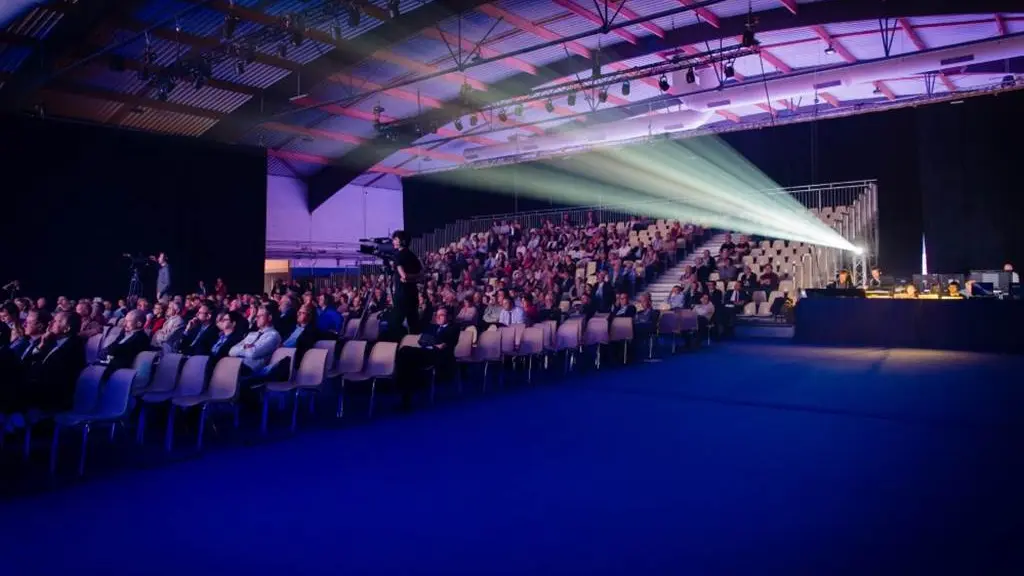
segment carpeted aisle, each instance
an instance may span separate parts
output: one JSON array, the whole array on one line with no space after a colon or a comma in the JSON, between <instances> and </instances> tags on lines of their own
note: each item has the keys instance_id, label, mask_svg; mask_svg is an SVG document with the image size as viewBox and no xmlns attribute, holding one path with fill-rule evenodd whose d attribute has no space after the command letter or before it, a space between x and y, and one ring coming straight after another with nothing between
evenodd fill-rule
<instances>
[{"instance_id":1,"label":"carpeted aisle","mask_svg":"<svg viewBox=\"0 0 1024 576\"><path fill-rule=\"evenodd\" d=\"M525 386L339 430L301 432L285 442L217 450L194 460L96 478L68 488L0 504L0 547L5 575L181 574L469 574L1018 574L1022 475L1021 457L1024 358L906 351L822 349L750 344L724 344L655 364L610 369L573 379Z\"/></svg>"}]
</instances>

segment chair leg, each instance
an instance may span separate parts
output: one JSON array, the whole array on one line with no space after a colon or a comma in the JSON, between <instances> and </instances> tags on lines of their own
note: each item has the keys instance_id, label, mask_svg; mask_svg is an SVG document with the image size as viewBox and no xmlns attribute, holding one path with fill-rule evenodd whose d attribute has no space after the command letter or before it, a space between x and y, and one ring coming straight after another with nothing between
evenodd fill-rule
<instances>
[{"instance_id":1,"label":"chair leg","mask_svg":"<svg viewBox=\"0 0 1024 576\"><path fill-rule=\"evenodd\" d=\"M375 402L375 392L377 380L374 378L371 384L371 395L369 404L368 417L372 418Z\"/></svg>"},{"instance_id":2,"label":"chair leg","mask_svg":"<svg viewBox=\"0 0 1024 576\"><path fill-rule=\"evenodd\" d=\"M115 435L118 423L116 421L111 425L110 429L109 442L113 442Z\"/></svg>"},{"instance_id":3,"label":"chair leg","mask_svg":"<svg viewBox=\"0 0 1024 576\"><path fill-rule=\"evenodd\" d=\"M168 420L165 435L165 451L171 451L173 446L174 426L175 415L177 410L175 406L172 403L169 407Z\"/></svg>"},{"instance_id":4,"label":"chair leg","mask_svg":"<svg viewBox=\"0 0 1024 576\"><path fill-rule=\"evenodd\" d=\"M83 476L87 454L88 438L90 430L90 424L85 424L82 429L81 450L78 469L78 476Z\"/></svg>"},{"instance_id":5,"label":"chair leg","mask_svg":"<svg viewBox=\"0 0 1024 576\"><path fill-rule=\"evenodd\" d=\"M482 392L486 392L487 388L488 374L488 369L489 363L485 361L483 364L483 375Z\"/></svg>"},{"instance_id":6,"label":"chair leg","mask_svg":"<svg viewBox=\"0 0 1024 576\"><path fill-rule=\"evenodd\" d=\"M26 422L23 443L23 459L28 460L30 456L31 449L32 431L33 426L31 422Z\"/></svg>"},{"instance_id":7,"label":"chair leg","mask_svg":"<svg viewBox=\"0 0 1024 576\"><path fill-rule=\"evenodd\" d=\"M622 342L624 347L623 354L623 363L625 366L628 362L628 353L630 342L630 340L626 340Z\"/></svg>"},{"instance_id":8,"label":"chair leg","mask_svg":"<svg viewBox=\"0 0 1024 576\"><path fill-rule=\"evenodd\" d=\"M293 434L296 431L297 423L297 415L299 400L299 390L297 389L293 391L293 406L291 422L291 427L290 429Z\"/></svg>"},{"instance_id":9,"label":"chair leg","mask_svg":"<svg viewBox=\"0 0 1024 576\"><path fill-rule=\"evenodd\" d=\"M315 402L317 394L314 392L309 393L309 407L308 409L311 416L315 415Z\"/></svg>"},{"instance_id":10,"label":"chair leg","mask_svg":"<svg viewBox=\"0 0 1024 576\"><path fill-rule=\"evenodd\" d=\"M534 356L530 355L527 361L527 383L532 385L533 360Z\"/></svg>"},{"instance_id":11,"label":"chair leg","mask_svg":"<svg viewBox=\"0 0 1024 576\"><path fill-rule=\"evenodd\" d=\"M60 426L55 424L52 439L50 453L50 471L51 475L55 473L57 464L59 444L59 440Z\"/></svg>"},{"instance_id":12,"label":"chair leg","mask_svg":"<svg viewBox=\"0 0 1024 576\"><path fill-rule=\"evenodd\" d=\"M430 395L430 403L434 403L435 399L436 385L436 368L431 370Z\"/></svg>"},{"instance_id":13,"label":"chair leg","mask_svg":"<svg viewBox=\"0 0 1024 576\"><path fill-rule=\"evenodd\" d=\"M196 449L201 451L204 434L206 418L207 416L208 404L204 403L201 407L200 412L199 424L197 438L197 442Z\"/></svg>"},{"instance_id":14,"label":"chair leg","mask_svg":"<svg viewBox=\"0 0 1024 576\"><path fill-rule=\"evenodd\" d=\"M338 396L338 404L337 408L336 417L339 419L343 418L344 412L345 381L343 377L340 383L340 388Z\"/></svg>"},{"instance_id":15,"label":"chair leg","mask_svg":"<svg viewBox=\"0 0 1024 576\"><path fill-rule=\"evenodd\" d=\"M236 430L239 426L240 412L240 406L237 402L233 402L233 413L234 411L233 419L233 423Z\"/></svg>"},{"instance_id":16,"label":"chair leg","mask_svg":"<svg viewBox=\"0 0 1024 576\"><path fill-rule=\"evenodd\" d=\"M268 394L265 390L262 394L262 404L261 429L261 434L265 435L267 431L269 400Z\"/></svg>"},{"instance_id":17,"label":"chair leg","mask_svg":"<svg viewBox=\"0 0 1024 576\"><path fill-rule=\"evenodd\" d=\"M140 445L144 444L144 436L146 421L147 405L143 403L140 409L139 418L137 424L136 443Z\"/></svg>"}]
</instances>

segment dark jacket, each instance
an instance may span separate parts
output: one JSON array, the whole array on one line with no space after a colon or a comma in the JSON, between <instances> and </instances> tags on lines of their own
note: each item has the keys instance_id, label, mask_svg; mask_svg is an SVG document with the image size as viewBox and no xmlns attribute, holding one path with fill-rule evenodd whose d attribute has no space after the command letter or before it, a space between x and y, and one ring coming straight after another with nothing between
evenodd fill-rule
<instances>
[{"instance_id":1,"label":"dark jacket","mask_svg":"<svg viewBox=\"0 0 1024 576\"><path fill-rule=\"evenodd\" d=\"M51 344L42 349L33 350L25 361L25 382L30 406L47 411L60 411L70 409L73 401L75 385L79 375L85 365L84 344L80 338L70 337L60 344Z\"/></svg>"},{"instance_id":2,"label":"dark jacket","mask_svg":"<svg viewBox=\"0 0 1024 576\"><path fill-rule=\"evenodd\" d=\"M202 326L198 326L191 331L185 333L181 340L179 349L180 353L187 355L209 355L213 346L219 340L219 331L215 325L209 325L204 331Z\"/></svg>"},{"instance_id":3,"label":"dark jacket","mask_svg":"<svg viewBox=\"0 0 1024 576\"><path fill-rule=\"evenodd\" d=\"M133 333L127 340L120 339L109 345L100 357L109 356L110 360L105 374L108 376L119 369L132 368L136 356L140 353L151 349L150 338L144 331L140 330Z\"/></svg>"}]
</instances>

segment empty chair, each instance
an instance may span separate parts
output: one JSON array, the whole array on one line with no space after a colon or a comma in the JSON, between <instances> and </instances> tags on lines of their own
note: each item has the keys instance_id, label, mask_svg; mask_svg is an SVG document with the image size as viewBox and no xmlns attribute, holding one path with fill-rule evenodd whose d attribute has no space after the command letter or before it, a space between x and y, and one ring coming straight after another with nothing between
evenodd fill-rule
<instances>
[{"instance_id":1,"label":"empty chair","mask_svg":"<svg viewBox=\"0 0 1024 576\"><path fill-rule=\"evenodd\" d=\"M373 342L379 339L380 329L380 312L375 312L368 315L365 326L363 326L362 339Z\"/></svg>"},{"instance_id":2,"label":"empty chair","mask_svg":"<svg viewBox=\"0 0 1024 576\"><path fill-rule=\"evenodd\" d=\"M746 316L752 316L756 315L757 303L753 302L749 302L744 305L743 310L741 315Z\"/></svg>"},{"instance_id":3,"label":"empty chair","mask_svg":"<svg viewBox=\"0 0 1024 576\"><path fill-rule=\"evenodd\" d=\"M527 381L532 382L532 373L533 359L544 354L545 350L545 334L543 329L539 327L531 327L524 330L520 343L514 356L520 358L525 358L527 363Z\"/></svg>"},{"instance_id":4,"label":"empty chair","mask_svg":"<svg viewBox=\"0 0 1024 576\"><path fill-rule=\"evenodd\" d=\"M762 301L757 304L757 311L756 315L762 317L766 317L771 316L771 304L766 301Z\"/></svg>"},{"instance_id":5,"label":"empty chair","mask_svg":"<svg viewBox=\"0 0 1024 576\"><path fill-rule=\"evenodd\" d=\"M785 294L789 294L794 291L794 282L791 280L784 280L780 282L779 291Z\"/></svg>"},{"instance_id":6,"label":"empty chair","mask_svg":"<svg viewBox=\"0 0 1024 576\"><path fill-rule=\"evenodd\" d=\"M478 333L478 329L474 326L468 326L463 329L463 332L469 333L471 337L471 343L475 343L477 339Z\"/></svg>"},{"instance_id":7,"label":"empty chair","mask_svg":"<svg viewBox=\"0 0 1024 576\"><path fill-rule=\"evenodd\" d=\"M85 346L85 352L86 364L89 365L94 364L98 359L104 337L104 333L100 333L90 336L88 339Z\"/></svg>"},{"instance_id":8,"label":"empty chair","mask_svg":"<svg viewBox=\"0 0 1024 576\"><path fill-rule=\"evenodd\" d=\"M517 340L517 336L515 328L511 326L508 326L499 328L499 332L501 336L501 344L500 346L502 355L506 357L511 357L515 355L518 343Z\"/></svg>"},{"instance_id":9,"label":"empty chair","mask_svg":"<svg viewBox=\"0 0 1024 576\"><path fill-rule=\"evenodd\" d=\"M88 366L82 370L77 378L70 413L83 414L93 412L98 399L100 383L106 367L100 366ZM27 459L30 453L33 427L37 422L47 417L45 414L34 418L26 418L24 438L24 455Z\"/></svg>"},{"instance_id":10,"label":"empty chair","mask_svg":"<svg viewBox=\"0 0 1024 576\"><path fill-rule=\"evenodd\" d=\"M345 324L342 336L343 339L350 340L357 338L358 336L360 325L360 318L350 318Z\"/></svg>"},{"instance_id":11,"label":"empty chair","mask_svg":"<svg viewBox=\"0 0 1024 576\"><path fill-rule=\"evenodd\" d=\"M89 433L92 425L110 425L112 437L117 426L128 416L129 401L138 374L132 369L121 369L114 372L99 389L92 408L79 412L77 387L75 409L55 416L53 438L51 446L50 465L51 474L56 472L60 433L69 428L82 428L81 449L78 470L79 476L84 473ZM81 408L86 407L92 394L89 390L83 390ZM90 381L84 384L87 388L92 386L90 373Z\"/></svg>"},{"instance_id":12,"label":"empty chair","mask_svg":"<svg viewBox=\"0 0 1024 576\"><path fill-rule=\"evenodd\" d=\"M197 449L201 449L207 413L211 406L227 405L233 407L234 413L234 426L238 426L238 406L237 402L242 358L228 357L218 360L205 392L197 395L189 396L177 396L171 399L171 409L169 414L165 444L167 450L172 449L174 425L174 416L178 409L186 410L195 406L201 406L200 418L197 439Z\"/></svg>"},{"instance_id":13,"label":"empty chair","mask_svg":"<svg viewBox=\"0 0 1024 576\"><path fill-rule=\"evenodd\" d=\"M594 346L596 355L595 358L595 366L600 369L601 350L601 346L609 343L609 327L607 318L600 318L595 316L588 321L585 328L583 336L583 344L586 346Z\"/></svg>"},{"instance_id":14,"label":"empty chair","mask_svg":"<svg viewBox=\"0 0 1024 576\"><path fill-rule=\"evenodd\" d=\"M675 354L676 338L679 332L679 325L677 313L672 312L662 312L659 317L656 332L656 336L669 336L671 339L671 352ZM654 334L652 334L652 339L649 348L649 357L653 357L653 352Z\"/></svg>"},{"instance_id":15,"label":"empty chair","mask_svg":"<svg viewBox=\"0 0 1024 576\"><path fill-rule=\"evenodd\" d=\"M188 357L183 364L172 389L150 390L141 396L141 400L136 440L139 444L143 443L145 431L148 405L166 402L177 396L195 396L201 394L205 388L209 356L196 355Z\"/></svg>"},{"instance_id":16,"label":"empty chair","mask_svg":"<svg viewBox=\"0 0 1024 576\"><path fill-rule=\"evenodd\" d=\"M332 339L327 340L322 340L318 341L314 344L314 348L327 350L327 373L329 374L335 370L338 358L337 341Z\"/></svg>"},{"instance_id":17,"label":"empty chair","mask_svg":"<svg viewBox=\"0 0 1024 576\"><path fill-rule=\"evenodd\" d=\"M759 289L753 291L752 296L752 301L755 303L766 302L766 295L764 290Z\"/></svg>"},{"instance_id":18,"label":"empty chair","mask_svg":"<svg viewBox=\"0 0 1024 576\"><path fill-rule=\"evenodd\" d=\"M101 343L100 350L101 351L105 349L118 340L119 340L123 333L123 327L119 326L115 326L105 333Z\"/></svg>"},{"instance_id":19,"label":"empty chair","mask_svg":"<svg viewBox=\"0 0 1024 576\"><path fill-rule=\"evenodd\" d=\"M375 401L376 385L379 380L393 378L394 374L398 344L391 342L378 342L373 346L363 369L357 372L343 374L341 381L341 391L339 395L339 416L343 415L343 397L345 393L345 382L352 382L371 381L371 394L369 410L369 415L372 416Z\"/></svg>"},{"instance_id":20,"label":"empty chair","mask_svg":"<svg viewBox=\"0 0 1024 576\"><path fill-rule=\"evenodd\" d=\"M680 310L676 312L677 316L677 328L679 333L685 335L689 340L698 331L698 315L692 310Z\"/></svg>"},{"instance_id":21,"label":"empty chair","mask_svg":"<svg viewBox=\"0 0 1024 576\"><path fill-rule=\"evenodd\" d=\"M138 397L151 392L155 393L168 392L172 391L177 384L179 371L180 371L184 357L180 354L174 353L164 354L157 366L151 382L148 386L140 387L132 393Z\"/></svg>"},{"instance_id":22,"label":"empty chair","mask_svg":"<svg viewBox=\"0 0 1024 576\"><path fill-rule=\"evenodd\" d=\"M266 433L268 406L269 398L271 394L291 393L293 402L291 429L294 433L297 423L297 411L299 402L303 393L310 393L310 413L314 411L314 399L313 394L321 389L326 379L328 359L328 350L315 348L305 352L292 380L288 382L271 382L264 386L261 431Z\"/></svg>"},{"instance_id":23,"label":"empty chair","mask_svg":"<svg viewBox=\"0 0 1024 576\"><path fill-rule=\"evenodd\" d=\"M295 360L296 348L287 348L281 347L274 350L268 363L268 366L273 366L287 358L290 363L290 366L288 378L289 382L293 377L297 368Z\"/></svg>"},{"instance_id":24,"label":"empty chair","mask_svg":"<svg viewBox=\"0 0 1024 576\"><path fill-rule=\"evenodd\" d=\"M365 359L367 342L360 340L352 340L347 342L343 345L334 369L328 371L327 377L330 379L336 378L346 373L353 373L361 371L363 367Z\"/></svg>"},{"instance_id":25,"label":"empty chair","mask_svg":"<svg viewBox=\"0 0 1024 576\"><path fill-rule=\"evenodd\" d=\"M609 327L609 342L619 342L623 343L623 363L625 364L628 360L628 355L629 343L634 339L634 328L633 319L628 317L615 317L612 321Z\"/></svg>"},{"instance_id":26,"label":"empty chair","mask_svg":"<svg viewBox=\"0 0 1024 576\"><path fill-rule=\"evenodd\" d=\"M498 363L500 367L502 360L502 336L500 331L496 330L489 330L480 334L477 343L469 357L456 357L457 362L465 364L481 364L483 367L483 380L482 389L486 391L488 375L488 367L490 363Z\"/></svg>"},{"instance_id":27,"label":"empty chair","mask_svg":"<svg viewBox=\"0 0 1024 576\"><path fill-rule=\"evenodd\" d=\"M134 358L132 369L137 372L137 377L134 385L141 388L148 386L152 378L154 365L159 355L157 351L145 351L140 353Z\"/></svg>"}]
</instances>

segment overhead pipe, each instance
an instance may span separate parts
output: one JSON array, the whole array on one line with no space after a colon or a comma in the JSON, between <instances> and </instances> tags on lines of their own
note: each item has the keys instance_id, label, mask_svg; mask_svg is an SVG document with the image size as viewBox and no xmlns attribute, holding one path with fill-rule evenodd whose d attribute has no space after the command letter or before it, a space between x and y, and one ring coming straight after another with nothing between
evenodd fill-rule
<instances>
[{"instance_id":1,"label":"overhead pipe","mask_svg":"<svg viewBox=\"0 0 1024 576\"><path fill-rule=\"evenodd\" d=\"M685 71L676 71L673 86L684 109L675 112L628 119L536 138L520 138L512 143L466 149L463 154L467 161L483 161L534 153L541 157L546 153L588 149L597 145L701 128L720 110L764 103L767 91L772 101L809 96L837 88L872 82L880 78L911 75L947 69L951 67L1002 60L1024 54L1024 33L997 39L970 43L947 48L939 48L907 55L834 67L823 70L810 70L763 80L753 80L738 84L720 85L716 73L709 67L696 71L696 82L689 84L684 81Z\"/></svg>"}]
</instances>

